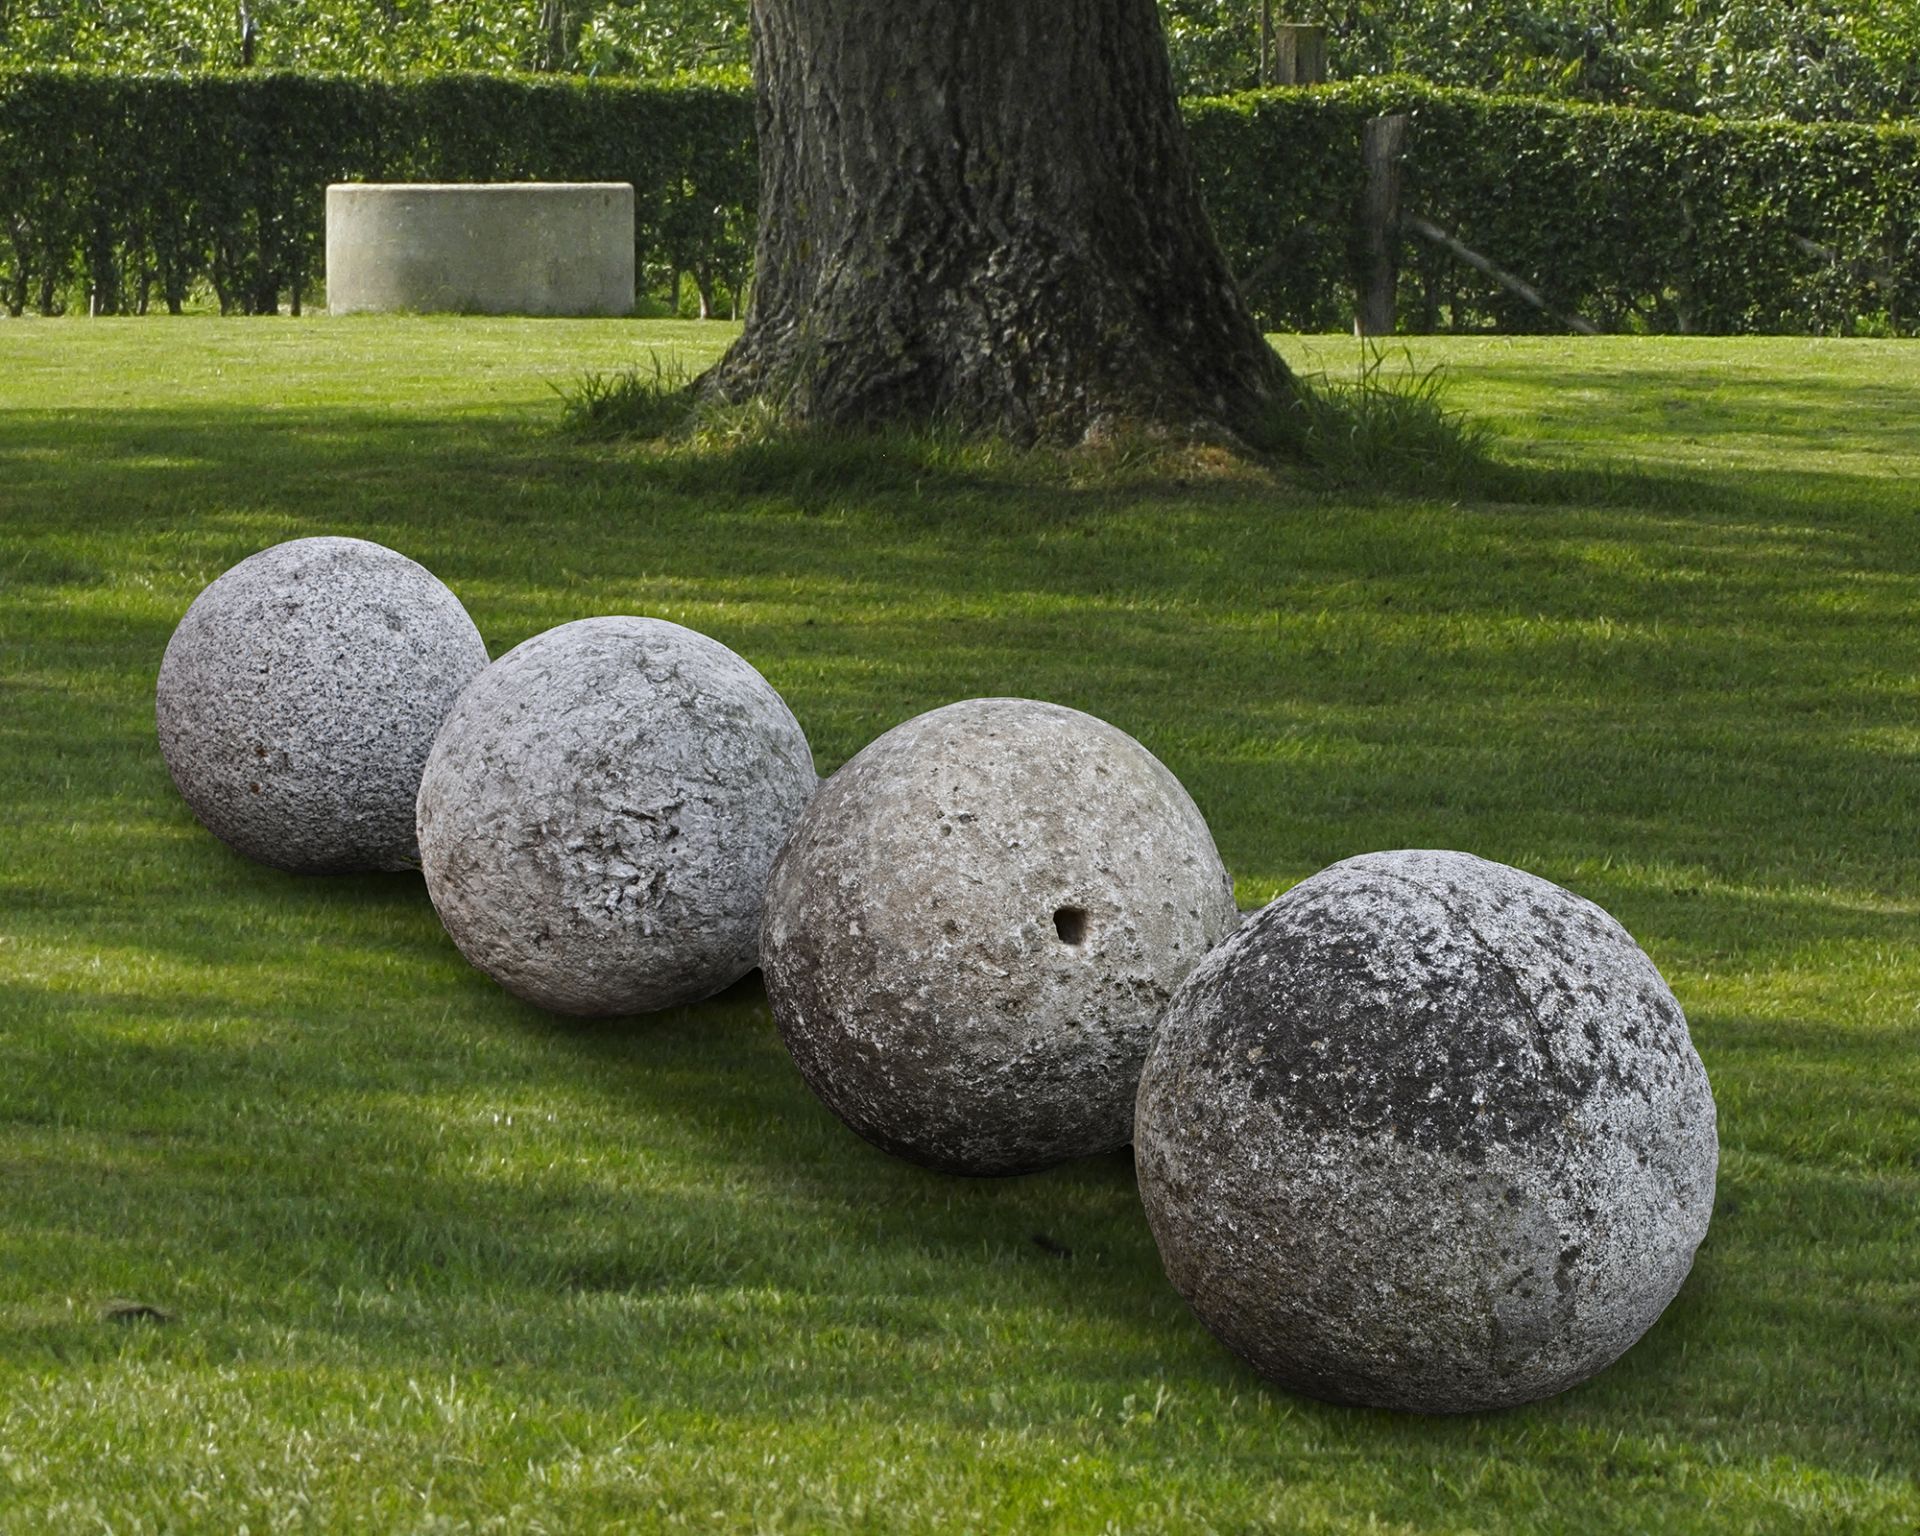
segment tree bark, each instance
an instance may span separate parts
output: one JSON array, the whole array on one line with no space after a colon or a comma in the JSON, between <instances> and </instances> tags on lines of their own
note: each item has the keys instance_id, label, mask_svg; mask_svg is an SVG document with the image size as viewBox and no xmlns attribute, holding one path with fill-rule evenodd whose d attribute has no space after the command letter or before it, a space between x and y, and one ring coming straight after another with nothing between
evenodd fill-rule
<instances>
[{"instance_id":1,"label":"tree bark","mask_svg":"<svg viewBox=\"0 0 1920 1536\"><path fill-rule=\"evenodd\" d=\"M1207 436L1249 428L1288 391L1289 377L1244 306L1199 201L1154 0L753 0L761 187L757 262L745 333L702 384L710 398L770 397L790 422L835 425L931 420L1023 439L1073 439L1136 425Z\"/></svg>"}]
</instances>

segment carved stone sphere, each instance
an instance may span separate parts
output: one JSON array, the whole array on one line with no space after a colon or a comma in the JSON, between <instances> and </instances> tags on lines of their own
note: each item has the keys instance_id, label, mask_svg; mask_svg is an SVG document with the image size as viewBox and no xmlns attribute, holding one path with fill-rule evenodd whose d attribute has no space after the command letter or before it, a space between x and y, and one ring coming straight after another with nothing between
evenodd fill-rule
<instances>
[{"instance_id":1,"label":"carved stone sphere","mask_svg":"<svg viewBox=\"0 0 1920 1536\"><path fill-rule=\"evenodd\" d=\"M1652 962L1608 913L1546 880L1459 852L1405 851L1365 855L1335 864L1280 896L1195 971L1172 1002L1143 1074L1134 1136L1141 1192L1169 1279L1217 1335L1276 1383L1322 1399L1426 1412L1477 1411L1528 1402L1570 1388L1610 1364L1646 1332L1679 1290L1709 1225L1718 1160L1714 1100L1680 1008Z\"/></svg>"},{"instance_id":2,"label":"carved stone sphere","mask_svg":"<svg viewBox=\"0 0 1920 1536\"><path fill-rule=\"evenodd\" d=\"M757 965L762 896L773 857L819 783L805 736L785 702L753 667L721 643L668 621L640 617L600 617L573 622L535 636L505 655L464 690L436 741L419 790L418 835L429 892L447 931L468 960L529 1003L562 1013L602 1017L652 1011L694 1002L734 983Z\"/></svg>"},{"instance_id":3,"label":"carved stone sphere","mask_svg":"<svg viewBox=\"0 0 1920 1536\"><path fill-rule=\"evenodd\" d=\"M885 1150L948 1172L1012 1174L1126 1144L1138 1074L1161 1010L1188 971L1238 923L1230 883L1202 817L1176 778L1138 742L1097 718L1054 704L1015 699L978 699L944 707L891 729L829 778L780 856L769 886L762 959L776 1021L802 1074L820 1098L854 1130Z\"/></svg>"},{"instance_id":4,"label":"carved stone sphere","mask_svg":"<svg viewBox=\"0 0 1920 1536\"><path fill-rule=\"evenodd\" d=\"M428 748L457 693L489 660L480 634L455 595L423 566L381 545L354 538L314 537L283 543L244 559L201 591L173 633L161 662L156 693L156 723L162 755L177 787L198 819L237 851L263 863L301 873L407 869L417 864L413 806Z\"/></svg>"}]
</instances>

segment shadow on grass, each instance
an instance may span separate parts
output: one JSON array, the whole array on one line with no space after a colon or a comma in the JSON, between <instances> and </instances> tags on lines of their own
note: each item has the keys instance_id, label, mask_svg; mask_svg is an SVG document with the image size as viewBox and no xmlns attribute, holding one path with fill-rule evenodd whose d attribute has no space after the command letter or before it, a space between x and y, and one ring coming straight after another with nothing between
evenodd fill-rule
<instances>
[{"instance_id":1,"label":"shadow on grass","mask_svg":"<svg viewBox=\"0 0 1920 1536\"><path fill-rule=\"evenodd\" d=\"M1891 375L1876 379L1816 371L1845 353L1815 342L1805 366L1775 361L1766 371L1742 376L1731 363L1705 363L1691 379L1672 370L1626 366L1591 368L1561 358L1551 367L1551 390L1543 395L1541 361L1505 363L1490 352L1476 355L1469 366L1473 389L1480 393L1503 386L1541 397L1537 420L1547 424L1564 421L1595 428L1614 441L1644 445L1648 439L1664 439L1680 450L1691 445L1766 441L1777 456L1781 444L1791 445L1795 459L1817 458L1837 448L1873 456L1909 458L1916 452L1910 425L1920 409L1920 379Z\"/></svg>"},{"instance_id":2,"label":"shadow on grass","mask_svg":"<svg viewBox=\"0 0 1920 1536\"><path fill-rule=\"evenodd\" d=\"M1189 453L1143 442L1098 449L1023 452L1007 445L973 444L933 431L762 438L698 449L579 442L543 420L523 417L400 417L335 409L284 419L236 409L58 412L0 410L0 458L16 517L61 523L57 509L35 504L36 493L241 495L267 503L343 495L353 502L431 492L438 498L525 475L544 486L573 485L704 498L728 495L776 498L800 510L866 501L903 514L915 503L957 503L979 514L981 496L1013 502L1022 520L1180 495L1298 499L1366 495L1362 479L1320 489L1299 476L1271 477L1216 453ZM1440 493L1535 507L1605 507L1744 518L1803 510L1811 498L1835 510L1888 505L1885 478L1817 465L1729 475L1724 467L1681 468L1585 452L1578 464L1494 438L1491 450ZM1844 439L1872 454L1908 451L1904 417L1877 414L1842 385L1806 385L1829 403L1809 410L1799 395L1753 388L1735 398L1713 389L1693 404L1703 440L1723 443L1746 433L1824 445ZM1608 372L1563 380L1564 392L1656 400L1672 373ZM1405 499L1427 499L1415 473L1404 481ZM61 576L59 563L39 567L45 579ZM1482 366L1475 373L1498 380L1501 370Z\"/></svg>"},{"instance_id":3,"label":"shadow on grass","mask_svg":"<svg viewBox=\"0 0 1920 1536\"><path fill-rule=\"evenodd\" d=\"M1394 1444L1446 1459L1538 1451L1541 1435L1661 1441L1704 1416L1723 1455L1802 1458L1845 1470L1899 1457L1906 1429L1897 1386L1910 1350L1896 1293L1873 1294L1901 1271L1905 1184L1735 1156L1722 1175L1722 1210L1688 1287L1659 1325L1618 1364L1581 1390L1518 1412L1439 1422L1327 1407L1262 1386L1203 1332L1163 1283L1123 1153L1016 1180L956 1180L907 1166L864 1146L809 1098L774 1038L752 979L707 1004L646 1020L582 1025L534 1014L478 983L442 984L319 1018L307 997L248 1009L246 1046L190 1029L205 1005L191 995L67 992L36 997L19 1023L63 1041L63 1083L40 1115L11 1090L10 1241L32 1245L75 1230L75 1199L102 1241L73 1250L66 1285L157 1295L214 1337L245 1338L260 1305L277 1324L321 1330L374 1369L399 1356L407 1372L468 1372L489 1351L564 1377L569 1395L642 1410L751 1411L746 1361L779 1358L790 1412L825 1412L845 1403L850 1372L883 1396L910 1395L913 1361L938 1354L944 1389L914 1403L915 1422L975 1426L1009 1344L1038 1353L1060 1416L1159 1380L1179 1398L1264 1396L1346 1454L1381 1457ZM697 1344L698 1386L682 1357L658 1379L633 1377L565 1298L649 1317L642 1333ZM401 1339L332 1312L339 1295L393 1296L415 1320ZM540 1341L501 1342L501 1308L517 1309ZM47 1349L74 1350L71 1324L45 1329ZM1792 1076L1775 1072L1761 1091L1791 1096ZM459 1025L423 1030L416 1019L451 1012Z\"/></svg>"},{"instance_id":4,"label":"shadow on grass","mask_svg":"<svg viewBox=\"0 0 1920 1536\"><path fill-rule=\"evenodd\" d=\"M953 1181L865 1147L805 1093L749 980L706 1005L631 1024L565 1024L516 1004L463 965L411 878L301 881L248 867L194 831L150 748L152 666L198 585L265 542L325 530L380 538L429 563L462 592L495 645L580 613L631 606L692 622L745 651L786 691L829 768L901 717L966 693L1022 692L1086 706L1145 738L1192 787L1233 867L1272 885L1369 846L1463 846L1577 880L1678 961L1682 992L1732 968L1789 970L1809 950L1907 952L1920 775L1869 732L1895 727L1919 659L1920 555L1872 478L1804 468L1763 477L1531 468L1499 505L1366 504L1278 485L1153 473L1092 484L866 446L813 462L795 447L674 463L570 444L520 423L341 416L290 424L187 411L9 419L3 440L0 779L17 809L5 895L14 987L3 1038L9 1238L40 1288L161 1287L189 1321L211 1313L231 1354L255 1346L254 1325L295 1325L365 1367L445 1374L497 1358L620 1411L749 1413L746 1361L779 1362L782 1413L824 1412L867 1393L939 1428L977 1428L1009 1378L1058 1422L1159 1380L1193 1403L1197 1457L1214 1402L1248 1394L1312 1425L1322 1457L1418 1453L1380 1472L1409 1521L1428 1505L1431 1463L1458 1477L1498 1454L1620 1457L1656 1478L1703 1437L1727 1454L1859 1469L1910 1451L1913 1346L1903 1331L1913 1147L1887 1024L1716 1001L1695 1019L1725 1097L1728 1201L1690 1286L1651 1336L1591 1386L1522 1413L1449 1424L1324 1408L1263 1389L1202 1332L1164 1285L1123 1156L1014 1181ZM100 1359L123 1346L58 1325L43 1347ZM1856 1083L1857 1125L1822 1142Z\"/></svg>"}]
</instances>

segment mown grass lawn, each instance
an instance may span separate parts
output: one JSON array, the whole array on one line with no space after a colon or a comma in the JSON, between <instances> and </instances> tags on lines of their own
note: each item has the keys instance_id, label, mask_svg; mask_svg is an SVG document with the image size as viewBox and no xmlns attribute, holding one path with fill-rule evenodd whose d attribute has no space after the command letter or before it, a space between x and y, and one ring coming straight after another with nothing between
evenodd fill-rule
<instances>
[{"instance_id":1,"label":"mown grass lawn","mask_svg":"<svg viewBox=\"0 0 1920 1536\"><path fill-rule=\"evenodd\" d=\"M1497 501L1377 500L1234 476L1017 463L901 446L668 457L558 438L552 385L663 345L699 363L725 335L693 324L153 320L0 324L0 1531L1346 1531L1913 1531L1920 1509L1920 346L1862 342L1420 341L1514 466ZM1163 1281L1124 1154L1007 1182L946 1179L884 1158L814 1104L784 1055L756 980L698 1008L622 1024L571 1024L522 1007L460 961L414 877L299 879L247 864L199 830L171 788L153 740L151 684L170 629L204 582L267 543L322 531L376 538L426 562L463 597L496 654L548 625L599 612L656 613L705 630L747 655L788 697L828 771L892 723L958 696L1023 693L1087 708L1140 737L1188 783L1251 906L1341 855L1394 846L1461 847L1562 881L1619 915L1673 982L1715 1084L1723 1145L1719 1208L1690 1282L1658 1327L1615 1368L1560 1399L1491 1417L1432 1420L1334 1408L1268 1389L1212 1341ZM1351 343L1283 340L1292 358L1350 367Z\"/></svg>"}]
</instances>

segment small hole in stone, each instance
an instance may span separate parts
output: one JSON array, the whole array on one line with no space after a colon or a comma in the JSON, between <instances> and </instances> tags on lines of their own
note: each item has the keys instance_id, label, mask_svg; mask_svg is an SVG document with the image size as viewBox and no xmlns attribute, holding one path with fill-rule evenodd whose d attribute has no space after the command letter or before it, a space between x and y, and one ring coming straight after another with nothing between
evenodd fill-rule
<instances>
[{"instance_id":1,"label":"small hole in stone","mask_svg":"<svg viewBox=\"0 0 1920 1536\"><path fill-rule=\"evenodd\" d=\"M1088 915L1085 909L1075 906L1062 906L1053 913L1053 922L1061 942L1076 946L1083 943L1087 935Z\"/></svg>"}]
</instances>

